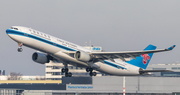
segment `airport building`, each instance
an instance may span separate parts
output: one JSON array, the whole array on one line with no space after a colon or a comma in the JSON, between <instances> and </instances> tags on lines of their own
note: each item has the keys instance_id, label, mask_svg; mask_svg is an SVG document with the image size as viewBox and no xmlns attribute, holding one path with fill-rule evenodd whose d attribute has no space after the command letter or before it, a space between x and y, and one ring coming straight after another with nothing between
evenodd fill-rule
<instances>
[{"instance_id":1,"label":"airport building","mask_svg":"<svg viewBox=\"0 0 180 95\"><path fill-rule=\"evenodd\" d=\"M158 72L148 73L152 75L149 76L164 77L180 77L180 63L174 63L170 64L149 64L147 68L147 70L170 70L174 72ZM61 80L64 75L65 77L64 73L61 73L61 69L65 67L64 66L62 63L57 63L49 62L51 63L46 63L46 76L45 74L46 80ZM76 67L71 65L68 65L69 71L72 72L73 77L74 76L89 76L89 74L90 73L86 72L85 68ZM106 74L104 74L97 71L97 76L109 76Z\"/></svg>"},{"instance_id":2,"label":"airport building","mask_svg":"<svg viewBox=\"0 0 180 95\"><path fill-rule=\"evenodd\" d=\"M149 64L147 68L147 70L170 70L174 72L158 72L148 73L152 75L149 76L164 77L180 77L180 63L174 63L170 64ZM61 73L61 69L65 67L64 66L62 63L57 63L49 62L51 63L46 63L46 75L45 75L47 80L61 80L64 75L65 77L64 73ZM73 76L89 76L89 74L90 73L86 72L85 68L76 67L71 65L68 65L69 71L72 72ZM104 74L97 71L97 76L109 76L106 74Z\"/></svg>"},{"instance_id":3,"label":"airport building","mask_svg":"<svg viewBox=\"0 0 180 95\"><path fill-rule=\"evenodd\" d=\"M89 77L88 72L86 76L86 71L80 68L77 69L74 67L68 67L72 69L71 73L72 72L78 73L77 75L73 75L73 77L64 77L64 75L60 73L58 75L51 73L49 76L46 72L46 79L48 80L44 80L45 76L22 76L20 80L0 80L0 90L0 95L123 95L123 77L117 76L102 76L102 73L98 76L94 77ZM180 78L178 73L180 72L179 68L180 64L176 63L178 64L172 63L174 64L149 64L149 65L147 69L155 69L153 70L159 69L172 70L176 72L171 72L171 74L157 73L153 74L152 72L153 76L142 76L126 77L125 84L126 91L126 95L180 95ZM50 69L49 71L54 70L53 72L62 72L59 70L56 71L57 67L51 67L56 69ZM53 66L59 66L59 67L63 66L58 63L52 63ZM0 78L3 77L7 78L8 76L0 76ZM50 67L46 68L48 73L48 71ZM52 78L60 78L58 79L50 79ZM73 68L76 70L73 71ZM84 74L85 75L81 75L79 74Z\"/></svg>"},{"instance_id":4,"label":"airport building","mask_svg":"<svg viewBox=\"0 0 180 95\"><path fill-rule=\"evenodd\" d=\"M149 64L147 68L149 70L170 70L174 72L156 72L150 74L153 74L153 76L160 76L175 77L180 77L180 63L174 63L170 64Z\"/></svg>"},{"instance_id":5,"label":"airport building","mask_svg":"<svg viewBox=\"0 0 180 95\"><path fill-rule=\"evenodd\" d=\"M123 77L109 76L103 76L99 77L97 76L95 77L62 77L62 81L58 80L35 81L19 81L21 82L15 81L0 81L0 95L123 95ZM125 77L125 87L126 95L179 95L180 93L180 77L146 77L141 76L137 77Z\"/></svg>"},{"instance_id":6,"label":"airport building","mask_svg":"<svg viewBox=\"0 0 180 95\"><path fill-rule=\"evenodd\" d=\"M6 76L5 75L1 75L0 77L0 81L3 80L46 80L46 77L44 76L11 76L13 77L17 77L19 78L14 78L12 79L10 75Z\"/></svg>"}]
</instances>

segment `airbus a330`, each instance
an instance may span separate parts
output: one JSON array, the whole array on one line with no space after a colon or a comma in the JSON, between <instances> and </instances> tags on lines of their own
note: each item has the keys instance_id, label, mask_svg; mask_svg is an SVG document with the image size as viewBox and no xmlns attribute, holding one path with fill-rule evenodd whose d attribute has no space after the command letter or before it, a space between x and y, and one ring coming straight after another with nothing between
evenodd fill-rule
<instances>
[{"instance_id":1,"label":"airbus a330","mask_svg":"<svg viewBox=\"0 0 180 95\"><path fill-rule=\"evenodd\" d=\"M12 27L6 30L7 35L12 39L17 42L19 46L18 51L18 52L22 52L23 51L22 46L26 46L30 48L34 49L41 52L34 52L32 55L32 60L38 63L42 64L49 63L51 59L52 60L61 62L64 64L64 68L62 68L62 72L65 73L66 78L67 77L71 77L72 73L68 71L68 64L74 65L74 66L86 68L86 71L90 73L88 74L91 76L96 76L96 72L94 71L98 71L106 74L120 76L129 76L142 75L147 73L148 72L159 72L168 71L166 70L146 70L148 64L152 57L153 53L154 53L173 50L172 49L176 46L174 45L166 49L156 49L156 46L149 44L144 50L140 51L133 51L111 52L96 52L83 47L75 44L56 37L50 35L30 28L19 26L12 26ZM130 58L132 60L126 60L127 58L129 59Z\"/></svg>"}]
</instances>

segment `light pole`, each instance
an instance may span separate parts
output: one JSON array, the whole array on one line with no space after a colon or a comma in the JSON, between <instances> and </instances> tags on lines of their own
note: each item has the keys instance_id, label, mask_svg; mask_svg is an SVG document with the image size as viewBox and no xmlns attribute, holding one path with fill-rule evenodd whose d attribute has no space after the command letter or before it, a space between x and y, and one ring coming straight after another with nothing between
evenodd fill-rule
<instances>
[{"instance_id":1,"label":"light pole","mask_svg":"<svg viewBox=\"0 0 180 95\"><path fill-rule=\"evenodd\" d=\"M123 78L123 95L125 95L125 75Z\"/></svg>"}]
</instances>

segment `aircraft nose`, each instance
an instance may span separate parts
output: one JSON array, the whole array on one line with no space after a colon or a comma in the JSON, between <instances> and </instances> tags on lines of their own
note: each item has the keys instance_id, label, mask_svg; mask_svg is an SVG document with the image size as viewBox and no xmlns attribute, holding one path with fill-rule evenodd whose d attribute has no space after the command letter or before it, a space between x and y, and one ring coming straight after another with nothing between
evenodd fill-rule
<instances>
[{"instance_id":1,"label":"aircraft nose","mask_svg":"<svg viewBox=\"0 0 180 95\"><path fill-rule=\"evenodd\" d=\"M13 34L13 30L11 29L7 29L6 32L9 37L11 38L13 37L9 34Z\"/></svg>"},{"instance_id":2,"label":"aircraft nose","mask_svg":"<svg viewBox=\"0 0 180 95\"><path fill-rule=\"evenodd\" d=\"M10 34L12 31L9 29L7 29L6 32L8 34Z\"/></svg>"}]
</instances>

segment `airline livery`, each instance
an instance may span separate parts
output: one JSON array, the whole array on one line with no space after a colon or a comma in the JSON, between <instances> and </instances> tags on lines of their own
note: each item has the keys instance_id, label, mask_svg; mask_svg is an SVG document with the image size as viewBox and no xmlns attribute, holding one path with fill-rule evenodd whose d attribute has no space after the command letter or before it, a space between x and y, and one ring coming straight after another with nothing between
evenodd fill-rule
<instances>
[{"instance_id":1,"label":"airline livery","mask_svg":"<svg viewBox=\"0 0 180 95\"><path fill-rule=\"evenodd\" d=\"M154 53L173 50L172 49L176 46L174 45L166 49L156 49L156 46L149 44L144 50L140 51L134 51L112 52L96 52L91 50L75 44L55 37L50 35L30 28L19 26L12 26L12 27L6 30L7 35L12 39L17 42L19 46L18 51L18 52L22 52L23 51L22 46L26 46L39 51L32 54L32 60L38 63L42 64L49 63L50 60L63 63L64 67L61 71L64 73L66 77L71 77L72 73L68 71L68 64L74 65L74 66L86 68L86 71L90 73L88 74L91 76L96 76L96 72L94 70L107 74L111 75L122 76L131 76L147 74L149 72L164 72L168 70L146 70L146 68L152 57ZM126 58L130 59L132 60L126 60L128 59Z\"/></svg>"}]
</instances>

